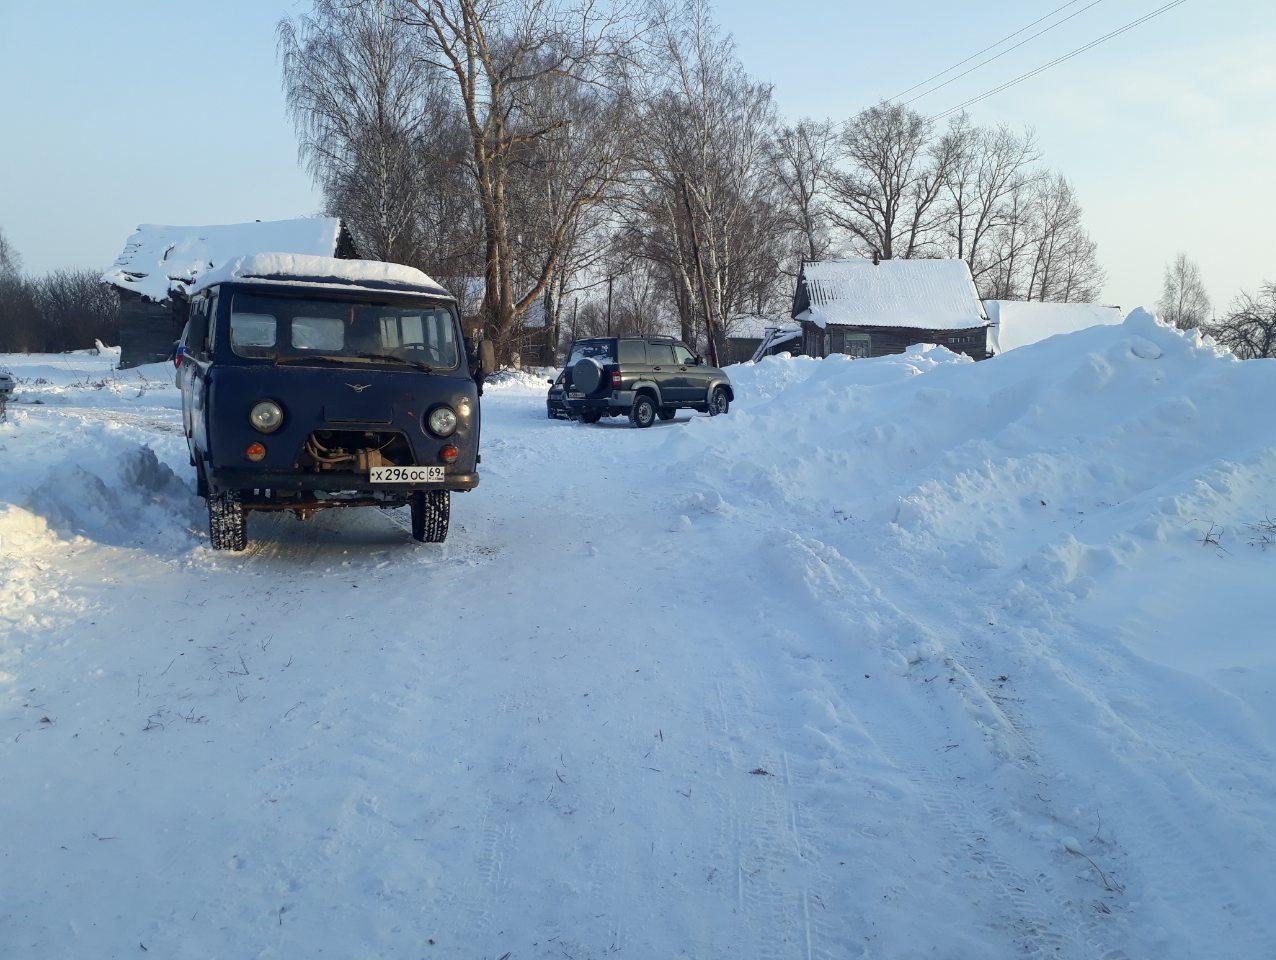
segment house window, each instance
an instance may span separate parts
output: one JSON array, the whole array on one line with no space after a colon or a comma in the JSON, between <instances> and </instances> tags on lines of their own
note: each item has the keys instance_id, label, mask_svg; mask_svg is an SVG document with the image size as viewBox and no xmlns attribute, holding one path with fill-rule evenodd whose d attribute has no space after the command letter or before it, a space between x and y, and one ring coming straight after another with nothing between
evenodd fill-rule
<instances>
[{"instance_id":1,"label":"house window","mask_svg":"<svg viewBox=\"0 0 1276 960\"><path fill-rule=\"evenodd\" d=\"M829 332L829 354L837 353L859 358L866 358L870 356L871 346L871 339L868 333L855 333L835 330Z\"/></svg>"}]
</instances>

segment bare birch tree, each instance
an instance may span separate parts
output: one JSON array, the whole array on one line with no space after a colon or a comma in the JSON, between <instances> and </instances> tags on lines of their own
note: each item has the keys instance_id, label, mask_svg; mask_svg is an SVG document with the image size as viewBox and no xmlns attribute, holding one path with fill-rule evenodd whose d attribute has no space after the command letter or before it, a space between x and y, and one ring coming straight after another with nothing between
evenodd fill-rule
<instances>
[{"instance_id":1,"label":"bare birch tree","mask_svg":"<svg viewBox=\"0 0 1276 960\"><path fill-rule=\"evenodd\" d=\"M797 237L802 258L811 262L822 259L827 255L830 245L827 193L830 178L834 171L835 152L837 139L831 122L803 119L795 124L783 127L775 136L771 162L780 190L784 224Z\"/></svg>"},{"instance_id":2,"label":"bare birch tree","mask_svg":"<svg viewBox=\"0 0 1276 960\"><path fill-rule=\"evenodd\" d=\"M783 227L771 160L776 115L770 88L753 80L740 64L732 41L714 24L707 0L691 0L679 8L663 10L652 33L650 59L653 69L641 122L637 125L635 141L642 177L629 198L629 223L621 243L665 270L683 338L690 344L703 344L705 317L725 318L748 302L771 301L781 277L779 265ZM693 227L705 275L706 303L693 253Z\"/></svg>"},{"instance_id":3,"label":"bare birch tree","mask_svg":"<svg viewBox=\"0 0 1276 960\"><path fill-rule=\"evenodd\" d=\"M423 60L414 36L394 21L390 0L349 3L342 0L316 0L310 16L280 22L278 35L287 103L298 128L302 156L331 201L335 200L366 257L410 263L415 258L423 179L417 174L421 138L436 130L445 106L437 80Z\"/></svg>"},{"instance_id":4,"label":"bare birch tree","mask_svg":"<svg viewBox=\"0 0 1276 960\"><path fill-rule=\"evenodd\" d=\"M606 160L579 178L576 190L558 206L555 223L545 225L551 242L540 270L525 286L516 287L515 246L518 228L513 215L516 155L570 129L572 119L546 110L535 92L552 78L563 88L594 89L615 97L614 80L625 64L634 23L625 3L604 7L591 0L394 0L401 21L413 29L415 39L425 51L425 62L448 76L451 92L465 116L470 168L482 213L485 291L483 309L490 335L502 344L513 335L518 318L541 297L553 278L563 244L581 210L603 199L618 170Z\"/></svg>"},{"instance_id":5,"label":"bare birch tree","mask_svg":"<svg viewBox=\"0 0 1276 960\"><path fill-rule=\"evenodd\" d=\"M1166 266L1161 297L1158 303L1158 312L1162 318L1183 330L1198 329L1210 320L1211 305L1197 264L1184 253L1179 253L1171 263Z\"/></svg>"},{"instance_id":6,"label":"bare birch tree","mask_svg":"<svg viewBox=\"0 0 1276 960\"><path fill-rule=\"evenodd\" d=\"M1098 297L1104 281L1104 272L1098 263L1096 245L1083 228L1081 207L1071 183L1062 175L1056 174L1044 178L1035 184L1028 212L1029 250L1030 264L1020 299L1060 302L1088 302Z\"/></svg>"},{"instance_id":7,"label":"bare birch tree","mask_svg":"<svg viewBox=\"0 0 1276 960\"><path fill-rule=\"evenodd\" d=\"M21 258L17 251L2 229L0 229L0 276L17 276L21 270Z\"/></svg>"},{"instance_id":8,"label":"bare birch tree","mask_svg":"<svg viewBox=\"0 0 1276 960\"><path fill-rule=\"evenodd\" d=\"M996 287L998 270L1006 256L1014 257L1016 251L1015 236L998 237L1006 230L1013 232L1020 211L1019 194L1035 179L1032 167L1038 157L1032 133L1018 136L1005 127L989 129L972 125L964 113L953 121L944 136L946 143L943 153L951 158L944 179L944 202L950 213L946 229L950 242L949 253L968 262L975 283L982 289Z\"/></svg>"},{"instance_id":9,"label":"bare birch tree","mask_svg":"<svg viewBox=\"0 0 1276 960\"><path fill-rule=\"evenodd\" d=\"M832 218L851 235L862 253L878 252L883 259L908 258L926 255L936 240L949 215L941 197L953 159L951 142L934 141L931 123L918 113L900 105L881 103L860 112L846 126L841 137L842 169L831 181Z\"/></svg>"}]
</instances>

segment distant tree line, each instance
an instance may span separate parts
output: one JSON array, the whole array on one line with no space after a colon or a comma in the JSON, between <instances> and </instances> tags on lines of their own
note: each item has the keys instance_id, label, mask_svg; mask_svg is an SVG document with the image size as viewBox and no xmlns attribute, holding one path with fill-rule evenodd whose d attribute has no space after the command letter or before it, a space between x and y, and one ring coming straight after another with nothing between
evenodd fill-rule
<instances>
[{"instance_id":1,"label":"distant tree line","mask_svg":"<svg viewBox=\"0 0 1276 960\"><path fill-rule=\"evenodd\" d=\"M1098 297L1104 277L1069 180L1043 167L1032 133L978 127L963 116L942 127L906 107L882 102L841 123L808 120L782 125L769 86L751 77L703 0L378 0L313 0L309 14L280 22L279 40L285 90L306 161L332 213L344 217L365 255L420 266L454 289L475 294L471 308L502 347L514 347L545 320L567 337L573 332L666 330L703 345L709 317L720 334L733 316L786 310L802 259L849 256L965 258L984 297L1078 301Z\"/></svg>"},{"instance_id":2,"label":"distant tree line","mask_svg":"<svg viewBox=\"0 0 1276 960\"><path fill-rule=\"evenodd\" d=\"M108 344L117 341L118 299L113 289L102 283L98 271L69 269L53 271L37 278L22 275L20 257L0 230L0 352L61 352L92 347L97 338Z\"/></svg>"}]
</instances>

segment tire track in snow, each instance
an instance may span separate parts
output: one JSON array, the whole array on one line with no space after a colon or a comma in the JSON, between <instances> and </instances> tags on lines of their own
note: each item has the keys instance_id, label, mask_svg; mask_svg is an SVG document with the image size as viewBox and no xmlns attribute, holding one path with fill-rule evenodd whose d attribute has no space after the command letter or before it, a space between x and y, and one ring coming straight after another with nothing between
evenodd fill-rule
<instances>
[{"instance_id":1,"label":"tire track in snow","mask_svg":"<svg viewBox=\"0 0 1276 960\"><path fill-rule=\"evenodd\" d=\"M739 793L761 796L743 805L728 797L729 844L735 869L737 906L747 931L746 946L758 960L812 960L834 956L825 947L827 927L812 922L808 878L814 872L806 862L806 845L797 828L798 818L788 754L775 746L779 738L777 723L758 708L757 689L764 685L761 676L747 669L731 677L714 681L714 697L719 705L721 729L727 734L726 762L728 779L751 775L755 780ZM732 744L732 740L763 744L763 750L744 759ZM767 773L747 774L750 763ZM748 716L754 723L747 730L741 718Z\"/></svg>"},{"instance_id":2,"label":"tire track in snow","mask_svg":"<svg viewBox=\"0 0 1276 960\"><path fill-rule=\"evenodd\" d=\"M942 826L933 843L966 880L982 888L995 906L988 923L994 930L1003 924L1018 953L1039 958L1064 956L1084 930L1079 918L1062 914L1047 881L1059 867L1048 858L1026 865L1017 864L1014 852L997 844L997 835L1006 831L996 822L1002 816L961 781L959 772L946 757L948 723L937 703L938 717L921 719L910 694L922 692L920 685L907 680L910 699L895 698L889 714L861 716L862 722L889 762L906 777L926 812L929 824ZM799 538L787 542L782 556L793 568L807 570L798 580L811 598L818 616L828 621L837 636L846 632L848 618L869 604L873 611L873 637L925 637L928 631L899 610L881 585L892 569L886 565L874 569L876 579L870 585L851 562L831 545ZM977 724L995 723L995 717L980 717L985 708L962 701ZM1024 849L1031 849L1033 841L1015 831ZM968 892L954 887L954 891L968 898ZM1089 960L1097 954L1076 954ZM956 675L970 674L957 667ZM893 654L903 663L902 653Z\"/></svg>"}]
</instances>

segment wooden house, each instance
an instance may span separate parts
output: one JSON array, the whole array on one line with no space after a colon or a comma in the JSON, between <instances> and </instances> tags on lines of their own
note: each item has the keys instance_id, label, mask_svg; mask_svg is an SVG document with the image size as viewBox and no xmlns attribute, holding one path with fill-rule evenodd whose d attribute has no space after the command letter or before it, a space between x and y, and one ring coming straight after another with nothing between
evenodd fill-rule
<instances>
[{"instance_id":1,"label":"wooden house","mask_svg":"<svg viewBox=\"0 0 1276 960\"><path fill-rule=\"evenodd\" d=\"M186 290L201 274L237 256L264 253L289 253L353 259L357 254L352 238L339 218L311 218L295 220L200 226L141 225L127 241L122 253L101 278L120 292L119 332L122 368L167 360L186 322Z\"/></svg>"},{"instance_id":2,"label":"wooden house","mask_svg":"<svg viewBox=\"0 0 1276 960\"><path fill-rule=\"evenodd\" d=\"M793 342L792 352L818 357L839 353L862 358L900 353L917 343L937 344L980 360L989 356L988 318L966 263L962 260L927 259L893 260L848 259L805 263L799 275L792 309L792 319L801 325L801 337Z\"/></svg>"}]
</instances>

